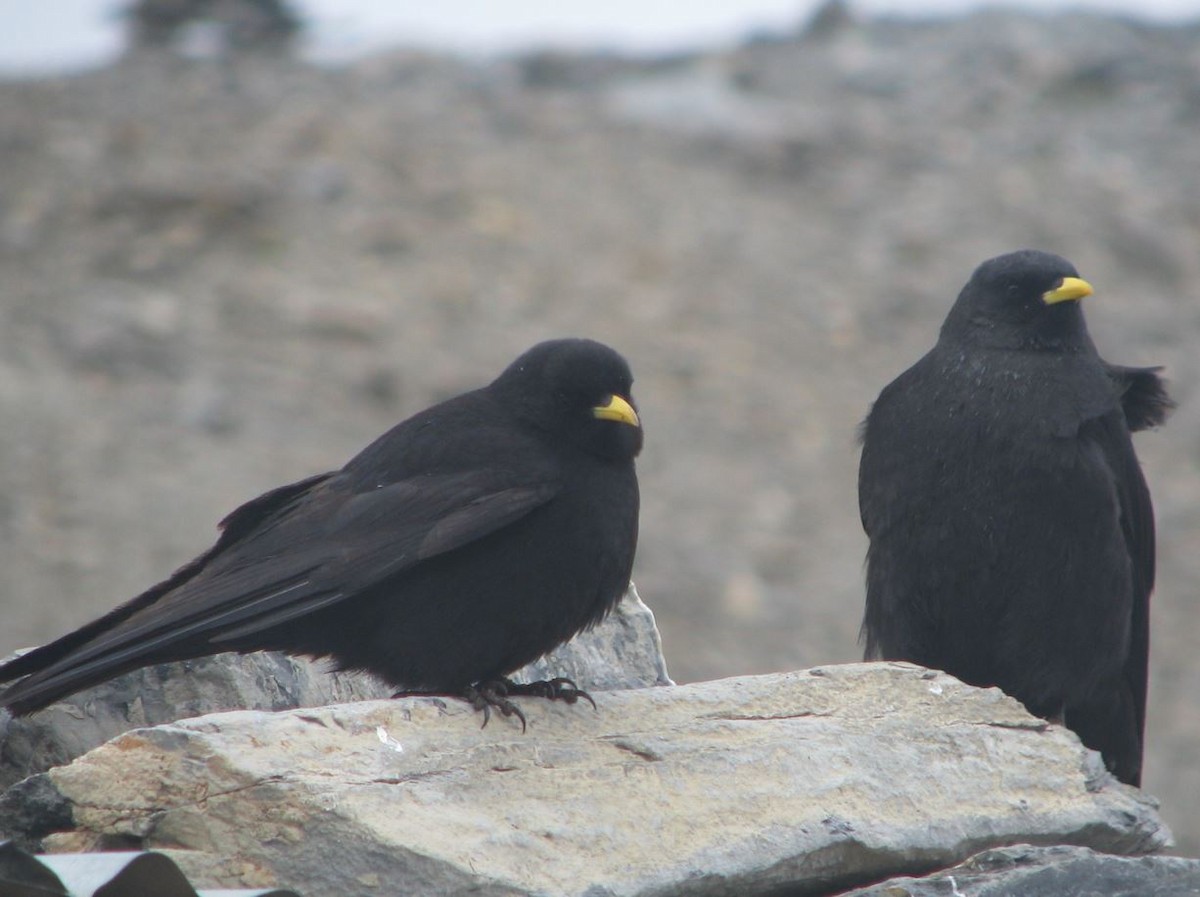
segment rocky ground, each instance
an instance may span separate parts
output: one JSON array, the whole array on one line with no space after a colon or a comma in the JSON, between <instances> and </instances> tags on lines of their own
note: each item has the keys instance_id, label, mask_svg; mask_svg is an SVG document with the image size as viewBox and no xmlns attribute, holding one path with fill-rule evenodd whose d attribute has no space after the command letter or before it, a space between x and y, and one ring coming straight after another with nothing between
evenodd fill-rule
<instances>
[{"instance_id":1,"label":"rocky ground","mask_svg":"<svg viewBox=\"0 0 1200 897\"><path fill-rule=\"evenodd\" d=\"M515 897L821 897L893 877L947 870L927 883L878 884L882 895L965 893L945 886L956 875L973 897L1003 865L1033 866L1058 889L999 886L992 894L1131 897L1192 897L1200 886L1200 860L1143 856L1161 850L1168 836L1152 797L1117 783L1069 731L1030 716L1016 700L907 664L852 664L659 688L595 691L597 708L522 698L529 729L499 718L483 729L468 703L434 697L364 700L293 711L255 685L280 673L289 685L317 684L303 666L266 655L266 676L251 675L262 655L230 663L215 657L186 665L209 683L192 693L204 703L228 687L275 710L216 713L125 733L66 765L25 779L0 796L0 827L30 849L83 854L110 848L165 851L203 888L289 887L302 894ZM75 724L112 729L129 704L103 689L85 705L47 711L45 734L71 740ZM1118 863L1084 851L1078 866L1020 858L1031 844L1084 846L1104 854L1140 856ZM174 663L169 676L127 676L126 687L141 679L156 712L187 677ZM981 851L1017 844L1028 846L1007 862L977 856L966 868L946 869ZM603 660L589 671L611 674L613 654L598 643ZM655 667L634 661L634 679L655 681ZM1134 879L1115 889L1121 867Z\"/></svg>"},{"instance_id":2,"label":"rocky ground","mask_svg":"<svg viewBox=\"0 0 1200 897\"><path fill-rule=\"evenodd\" d=\"M0 84L0 651L49 638L130 596L209 545L219 517L260 490L339 464L402 416L489 378L530 343L550 335L586 334L617 345L632 361L649 441L640 466L645 508L636 581L658 616L672 676L683 681L856 659L864 540L857 520L855 427L879 388L929 347L952 297L978 260L1023 245L1063 252L1098 289L1087 311L1099 347L1114 362L1166 365L1180 407L1168 427L1137 441L1157 505L1160 538L1146 788L1161 795L1184 852L1200 852L1200 809L1175 797L1200 792L1196 595L1200 588L1200 361L1194 347L1200 327L1200 27L1151 28L1111 18L988 13L942 22L849 21L701 55L652 60L551 55L472 62L401 51L331 71L288 61L192 62L146 54L80 77Z\"/></svg>"}]
</instances>

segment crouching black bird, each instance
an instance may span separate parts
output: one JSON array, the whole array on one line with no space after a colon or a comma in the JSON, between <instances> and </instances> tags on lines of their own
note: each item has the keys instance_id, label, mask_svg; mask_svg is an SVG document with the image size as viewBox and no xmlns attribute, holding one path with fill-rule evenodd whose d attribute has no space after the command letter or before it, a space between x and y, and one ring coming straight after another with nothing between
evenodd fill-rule
<instances>
[{"instance_id":1,"label":"crouching black bird","mask_svg":"<svg viewBox=\"0 0 1200 897\"><path fill-rule=\"evenodd\" d=\"M642 445L642 428L630 394L631 370L618 353L592 340L567 339L540 343L518 358L491 384L429 408L391 429L341 469L272 490L230 513L215 546L166 580L88 625L0 666L0 682L23 677L0 695L0 704L19 716L39 709L66 695L143 666L230 651L272 650L332 659L339 669L367 670L403 690L464 696L487 716L489 706L523 717L507 697L528 693L571 701L586 695L567 680L518 686L503 678L601 620L620 598L630 579L637 538L639 495L634 460Z\"/></svg>"},{"instance_id":2,"label":"crouching black bird","mask_svg":"<svg viewBox=\"0 0 1200 897\"><path fill-rule=\"evenodd\" d=\"M1155 536L1150 497L1129 433L1161 423L1172 405L1156 370L1118 367L1102 361L1088 335L1079 301L1093 292L1068 261L1045 252L1021 251L986 261L974 272L949 313L934 349L884 389L865 420L859 479L860 513L869 541L864 636L867 659L899 659L941 669L977 686L998 686L1042 717L1062 721L1102 756L1119 780L1140 783L1147 684L1149 599L1155 574Z\"/></svg>"}]
</instances>

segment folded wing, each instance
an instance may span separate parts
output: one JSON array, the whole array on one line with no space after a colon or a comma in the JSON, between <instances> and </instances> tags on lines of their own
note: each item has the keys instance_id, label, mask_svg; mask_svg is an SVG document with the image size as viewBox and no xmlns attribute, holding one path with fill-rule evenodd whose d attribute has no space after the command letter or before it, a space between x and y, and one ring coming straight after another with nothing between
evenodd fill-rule
<instances>
[{"instance_id":1,"label":"folded wing","mask_svg":"<svg viewBox=\"0 0 1200 897\"><path fill-rule=\"evenodd\" d=\"M89 625L0 667L0 682L26 676L0 696L0 703L21 714L77 690L147 664L231 650L252 650L270 645L273 628L347 599L429 559L447 553L503 529L553 498L560 487L554 465L526 465L521 470L484 468L414 475L396 482L371 484L343 472L320 475L267 493L239 508L222 522L222 535L214 547L166 580Z\"/></svg>"}]
</instances>

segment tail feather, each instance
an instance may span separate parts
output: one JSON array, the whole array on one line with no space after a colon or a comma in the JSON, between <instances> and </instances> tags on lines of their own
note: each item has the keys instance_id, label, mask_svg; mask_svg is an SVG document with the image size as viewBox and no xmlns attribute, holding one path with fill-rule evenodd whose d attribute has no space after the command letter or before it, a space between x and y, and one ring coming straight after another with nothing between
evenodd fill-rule
<instances>
[{"instance_id":1,"label":"tail feather","mask_svg":"<svg viewBox=\"0 0 1200 897\"><path fill-rule=\"evenodd\" d=\"M27 652L0 666L0 682L18 681L0 693L0 705L19 716L41 709L72 692L152 662L148 660L131 661L120 668L90 664L79 670L70 661L71 656L82 647L117 626L195 576L207 559L206 555L182 567L169 578L94 621L50 643Z\"/></svg>"},{"instance_id":2,"label":"tail feather","mask_svg":"<svg viewBox=\"0 0 1200 897\"><path fill-rule=\"evenodd\" d=\"M1108 768L1118 780L1139 788L1141 782L1143 746L1133 694L1123 685L1113 693L1098 696L1090 702L1066 706L1064 723L1077 734L1086 746L1101 753Z\"/></svg>"},{"instance_id":3,"label":"tail feather","mask_svg":"<svg viewBox=\"0 0 1200 897\"><path fill-rule=\"evenodd\" d=\"M1158 367L1138 368L1106 364L1108 375L1117 388L1128 428L1132 433L1162 425L1175 405L1167 392L1166 383L1159 374L1162 369Z\"/></svg>"},{"instance_id":4,"label":"tail feather","mask_svg":"<svg viewBox=\"0 0 1200 897\"><path fill-rule=\"evenodd\" d=\"M68 696L87 688L98 685L115 677L149 665L158 661L135 658L119 665L97 662L78 667L69 667L65 669L49 669L31 674L0 693L0 707L6 708L15 716L22 716L43 709ZM186 659L178 654L172 659Z\"/></svg>"},{"instance_id":5,"label":"tail feather","mask_svg":"<svg viewBox=\"0 0 1200 897\"><path fill-rule=\"evenodd\" d=\"M159 583L96 620L48 644L32 650L0 666L0 683L18 680L0 694L0 704L18 716L34 712L74 692L150 664L198 657L215 653L203 620L188 628L181 625L142 639L135 631L113 634L131 618L196 580L212 560L269 518L282 512L310 490L333 476L327 472L268 492L238 508L221 522L221 536L213 547ZM237 650L237 644L230 644L227 650Z\"/></svg>"}]
</instances>

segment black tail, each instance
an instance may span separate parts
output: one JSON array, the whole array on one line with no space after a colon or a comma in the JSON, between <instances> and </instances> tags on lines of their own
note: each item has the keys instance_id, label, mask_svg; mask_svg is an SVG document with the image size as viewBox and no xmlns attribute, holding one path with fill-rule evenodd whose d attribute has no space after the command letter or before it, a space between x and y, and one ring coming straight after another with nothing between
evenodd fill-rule
<instances>
[{"instance_id":1,"label":"black tail","mask_svg":"<svg viewBox=\"0 0 1200 897\"><path fill-rule=\"evenodd\" d=\"M167 659L145 656L125 657L122 662L114 663L102 655L82 664L73 661L73 655L86 645L119 625L195 575L208 557L204 556L183 567L171 577L98 619L46 645L34 649L0 666L0 682L20 680L0 693L0 705L18 717L41 709L68 695L135 669L168 659L185 659L177 652Z\"/></svg>"},{"instance_id":2,"label":"black tail","mask_svg":"<svg viewBox=\"0 0 1200 897\"><path fill-rule=\"evenodd\" d=\"M221 522L221 536L211 549L179 569L167 579L96 620L46 645L28 652L0 666L0 683L19 680L0 694L0 706L19 716L39 710L70 694L139 668L168 660L183 660L211 654L218 650L237 650L232 644L226 649L216 649L204 640L192 640L182 637L165 643L161 640L140 648L136 643L113 641L108 650L87 652L86 648L165 596L189 583L216 557L270 517L284 511L297 499L333 475L324 473L268 492L240 507Z\"/></svg>"},{"instance_id":3,"label":"black tail","mask_svg":"<svg viewBox=\"0 0 1200 897\"><path fill-rule=\"evenodd\" d=\"M1165 382L1159 375L1160 367L1142 368L1127 367L1105 363L1108 374L1118 390L1129 432L1136 432L1161 425L1175 406L1167 391Z\"/></svg>"},{"instance_id":4,"label":"black tail","mask_svg":"<svg viewBox=\"0 0 1200 897\"><path fill-rule=\"evenodd\" d=\"M1129 688L1122 684L1115 692L1100 696L1090 702L1066 706L1064 717L1065 724L1077 734L1086 746L1101 753L1108 769L1119 781L1140 788L1141 781L1143 746L1136 706Z\"/></svg>"}]
</instances>

